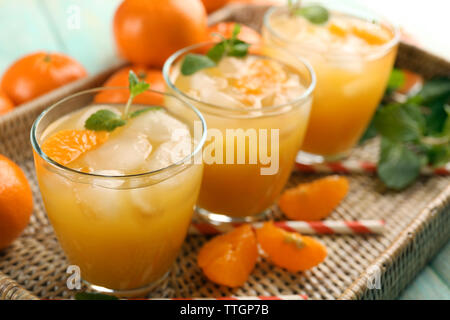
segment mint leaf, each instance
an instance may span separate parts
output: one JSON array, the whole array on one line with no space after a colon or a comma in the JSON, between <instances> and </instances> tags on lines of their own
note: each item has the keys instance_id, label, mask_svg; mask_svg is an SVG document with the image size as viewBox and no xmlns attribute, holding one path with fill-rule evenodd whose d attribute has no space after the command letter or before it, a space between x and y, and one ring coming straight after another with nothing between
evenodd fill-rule
<instances>
[{"instance_id":1,"label":"mint leaf","mask_svg":"<svg viewBox=\"0 0 450 320\"><path fill-rule=\"evenodd\" d=\"M440 78L435 78L428 81L423 85L423 87L417 95L411 98L411 102L417 103L418 104L427 105L432 102L438 100L448 101L450 97L450 77L438 77Z\"/></svg>"},{"instance_id":2,"label":"mint leaf","mask_svg":"<svg viewBox=\"0 0 450 320\"><path fill-rule=\"evenodd\" d=\"M383 181L386 186L396 190L400 190L406 187L415 181L419 175L422 164L421 158L404 144L399 142L393 142L383 137L381 144L381 152L377 170L379 178Z\"/></svg>"},{"instance_id":3,"label":"mint leaf","mask_svg":"<svg viewBox=\"0 0 450 320\"><path fill-rule=\"evenodd\" d=\"M312 23L317 24L322 24L328 21L329 17L329 13L327 9L322 6L318 5L311 5L302 7L298 8L294 7L293 12L293 14L302 16L308 20Z\"/></svg>"},{"instance_id":4,"label":"mint leaf","mask_svg":"<svg viewBox=\"0 0 450 320\"><path fill-rule=\"evenodd\" d=\"M117 297L109 295L98 293L94 293L82 292L80 293L76 293L75 298L75 300L119 300Z\"/></svg>"},{"instance_id":5,"label":"mint leaf","mask_svg":"<svg viewBox=\"0 0 450 320\"><path fill-rule=\"evenodd\" d=\"M89 117L85 122L85 128L90 130L99 131L113 131L115 128L126 125L126 121L118 116L117 114L107 109L103 109L96 112Z\"/></svg>"},{"instance_id":6,"label":"mint leaf","mask_svg":"<svg viewBox=\"0 0 450 320\"><path fill-rule=\"evenodd\" d=\"M423 135L425 124L425 119L421 113L420 108L414 105L408 105L392 104L386 106L378 111L374 120L374 124L377 131L383 136L394 142L403 142L417 140Z\"/></svg>"},{"instance_id":7,"label":"mint leaf","mask_svg":"<svg viewBox=\"0 0 450 320\"><path fill-rule=\"evenodd\" d=\"M244 57L248 54L248 50L250 46L251 45L247 43L237 39L234 39L231 44L228 52L228 56L239 57Z\"/></svg>"},{"instance_id":8,"label":"mint leaf","mask_svg":"<svg viewBox=\"0 0 450 320\"><path fill-rule=\"evenodd\" d=\"M236 39L237 35L240 33L241 29L241 25L237 23L234 26L232 33L231 39Z\"/></svg>"},{"instance_id":9,"label":"mint leaf","mask_svg":"<svg viewBox=\"0 0 450 320\"><path fill-rule=\"evenodd\" d=\"M129 87L130 93L133 90L134 86L138 84L139 82L139 80L135 73L131 70L129 72L128 83L129 81Z\"/></svg>"},{"instance_id":10,"label":"mint leaf","mask_svg":"<svg viewBox=\"0 0 450 320\"><path fill-rule=\"evenodd\" d=\"M207 56L209 58L217 64L223 57L225 55L226 51L226 41L223 41L218 43L214 46L208 51Z\"/></svg>"},{"instance_id":11,"label":"mint leaf","mask_svg":"<svg viewBox=\"0 0 450 320\"><path fill-rule=\"evenodd\" d=\"M447 98L441 97L442 98L429 102L427 106L428 114L425 115L426 119L427 127L427 135L439 135L444 129L445 124L448 117L448 115L445 109L445 105L447 101Z\"/></svg>"},{"instance_id":12,"label":"mint leaf","mask_svg":"<svg viewBox=\"0 0 450 320\"><path fill-rule=\"evenodd\" d=\"M144 81L139 81L138 77L135 74L132 70L130 70L129 75L129 87L131 99L144 92L149 89L150 85Z\"/></svg>"},{"instance_id":13,"label":"mint leaf","mask_svg":"<svg viewBox=\"0 0 450 320\"><path fill-rule=\"evenodd\" d=\"M187 54L185 57L181 67L181 71L183 75L187 75L185 76L191 75L198 71L202 69L208 68L216 66L216 62L206 56L198 54Z\"/></svg>"},{"instance_id":14,"label":"mint leaf","mask_svg":"<svg viewBox=\"0 0 450 320\"><path fill-rule=\"evenodd\" d=\"M250 44L236 38L240 32L241 28L240 24L235 24L232 33L231 38L223 40L215 45L208 51L206 55L194 54L187 54L184 59L181 68L181 73L186 76L191 75L200 70L216 66L224 56L243 57L247 55Z\"/></svg>"},{"instance_id":15,"label":"mint leaf","mask_svg":"<svg viewBox=\"0 0 450 320\"><path fill-rule=\"evenodd\" d=\"M129 115L129 118L133 118L138 116L149 111L161 110L162 108L163 107L155 106L150 106L152 107L148 107L141 109L137 110L133 112Z\"/></svg>"},{"instance_id":16,"label":"mint leaf","mask_svg":"<svg viewBox=\"0 0 450 320\"><path fill-rule=\"evenodd\" d=\"M440 144L442 145L438 145L430 146L428 153L428 156L430 164L435 167L439 167L447 164L450 160L450 144Z\"/></svg>"}]
</instances>

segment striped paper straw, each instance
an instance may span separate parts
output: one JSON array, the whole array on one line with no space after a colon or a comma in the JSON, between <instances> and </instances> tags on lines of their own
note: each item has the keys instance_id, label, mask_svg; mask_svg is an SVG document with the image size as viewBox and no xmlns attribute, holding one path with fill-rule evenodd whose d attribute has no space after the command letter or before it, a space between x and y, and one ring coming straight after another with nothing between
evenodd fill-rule
<instances>
[{"instance_id":1,"label":"striped paper straw","mask_svg":"<svg viewBox=\"0 0 450 320\"><path fill-rule=\"evenodd\" d=\"M312 221L308 222L304 221L275 221L274 224L283 229L292 232L298 232L302 234L379 234L383 232L385 224L383 220L370 220L348 221L338 221L326 220L324 221ZM189 228L188 233L191 235L213 235L227 232L242 224L229 224L211 225L213 224L198 222L200 223L192 223ZM259 228L262 226L263 222L250 223L255 228Z\"/></svg>"},{"instance_id":2,"label":"striped paper straw","mask_svg":"<svg viewBox=\"0 0 450 320\"><path fill-rule=\"evenodd\" d=\"M343 173L347 174L352 173L375 173L377 168L376 164L371 162L350 159L343 161L339 162L335 162L316 164L304 165L306 164L296 163L296 169L300 171L306 172L319 173ZM426 175L450 175L450 163L443 167L439 168L425 167L421 169L421 174Z\"/></svg>"},{"instance_id":3,"label":"striped paper straw","mask_svg":"<svg viewBox=\"0 0 450 320\"><path fill-rule=\"evenodd\" d=\"M211 298L207 297L203 298L152 298L148 300L306 300L309 298L305 295L278 295L276 296L239 296L221 297Z\"/></svg>"}]
</instances>

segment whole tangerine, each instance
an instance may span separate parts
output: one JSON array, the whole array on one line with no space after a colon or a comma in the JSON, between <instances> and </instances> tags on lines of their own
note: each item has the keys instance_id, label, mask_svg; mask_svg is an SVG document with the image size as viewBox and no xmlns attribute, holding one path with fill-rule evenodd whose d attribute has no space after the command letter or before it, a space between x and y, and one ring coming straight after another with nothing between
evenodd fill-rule
<instances>
[{"instance_id":1,"label":"whole tangerine","mask_svg":"<svg viewBox=\"0 0 450 320\"><path fill-rule=\"evenodd\" d=\"M6 94L1 91L0 92L0 115L5 114L10 111L13 110L14 106L13 102L12 102Z\"/></svg>"},{"instance_id":2,"label":"whole tangerine","mask_svg":"<svg viewBox=\"0 0 450 320\"><path fill-rule=\"evenodd\" d=\"M166 0L163 5L160 0L128 0L122 2L115 13L113 25L115 39L120 55L135 64L142 64L147 66L162 67L166 59L176 51L190 45L206 40L207 22L207 16L205 8L200 0Z\"/></svg>"},{"instance_id":3,"label":"whole tangerine","mask_svg":"<svg viewBox=\"0 0 450 320\"><path fill-rule=\"evenodd\" d=\"M1 88L12 101L15 105L19 105L68 83L86 76L87 72L82 65L72 58L66 55L59 53L36 52L23 57L14 62L7 70L3 76L1 83Z\"/></svg>"},{"instance_id":4,"label":"whole tangerine","mask_svg":"<svg viewBox=\"0 0 450 320\"><path fill-rule=\"evenodd\" d=\"M144 81L150 84L150 89L162 92L165 92L165 82L161 71L157 69L151 69L141 66L129 66L120 69L108 78L106 82L102 85L105 87L128 87L128 81L129 71L131 70L136 74L140 81ZM113 89L109 90L104 90L95 96L94 101L98 103L126 103L130 94L128 89ZM164 102L164 95L159 94L148 91L146 91L137 96L133 101L136 104L148 104L146 105L161 104Z\"/></svg>"},{"instance_id":5,"label":"whole tangerine","mask_svg":"<svg viewBox=\"0 0 450 320\"><path fill-rule=\"evenodd\" d=\"M23 172L20 167L7 157L0 155L0 250L8 246L20 235L27 225L33 210L33 204L31 188Z\"/></svg>"},{"instance_id":6,"label":"whole tangerine","mask_svg":"<svg viewBox=\"0 0 450 320\"><path fill-rule=\"evenodd\" d=\"M230 0L202 0L207 12L210 13L215 11L226 5L229 1Z\"/></svg>"}]
</instances>

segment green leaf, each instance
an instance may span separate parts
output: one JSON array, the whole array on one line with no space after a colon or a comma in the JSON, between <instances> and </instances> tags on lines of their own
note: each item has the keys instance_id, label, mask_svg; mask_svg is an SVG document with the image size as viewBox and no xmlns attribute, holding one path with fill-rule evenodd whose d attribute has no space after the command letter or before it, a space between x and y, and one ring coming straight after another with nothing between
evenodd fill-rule
<instances>
[{"instance_id":1,"label":"green leaf","mask_svg":"<svg viewBox=\"0 0 450 320\"><path fill-rule=\"evenodd\" d=\"M181 70L182 74L186 76L191 75L198 71L202 69L208 68L216 66L216 64L213 60L206 56L198 54L187 54L185 57L181 67Z\"/></svg>"},{"instance_id":2,"label":"green leaf","mask_svg":"<svg viewBox=\"0 0 450 320\"><path fill-rule=\"evenodd\" d=\"M85 122L85 128L90 130L99 131L112 131L116 128L125 125L127 122L115 113L107 109L103 109L96 112L89 117Z\"/></svg>"},{"instance_id":3,"label":"green leaf","mask_svg":"<svg viewBox=\"0 0 450 320\"><path fill-rule=\"evenodd\" d=\"M109 295L98 293L94 293L82 292L80 293L76 293L75 298L75 300L119 300L117 297Z\"/></svg>"},{"instance_id":4,"label":"green leaf","mask_svg":"<svg viewBox=\"0 0 450 320\"><path fill-rule=\"evenodd\" d=\"M144 82L138 82L130 91L130 93L133 98L142 93L148 90L150 86L148 83Z\"/></svg>"},{"instance_id":5,"label":"green leaf","mask_svg":"<svg viewBox=\"0 0 450 320\"><path fill-rule=\"evenodd\" d=\"M430 102L427 106L430 113L426 115L427 131L427 135L440 135L444 128L448 116L445 110L445 101L441 100L437 100Z\"/></svg>"},{"instance_id":6,"label":"green leaf","mask_svg":"<svg viewBox=\"0 0 450 320\"><path fill-rule=\"evenodd\" d=\"M429 146L428 156L430 164L435 167L439 167L445 165L449 162L450 162L450 144L443 144L439 145Z\"/></svg>"},{"instance_id":7,"label":"green leaf","mask_svg":"<svg viewBox=\"0 0 450 320\"><path fill-rule=\"evenodd\" d=\"M231 39L236 39L237 35L240 33L241 29L241 25L237 23L234 26L232 33Z\"/></svg>"},{"instance_id":8,"label":"green leaf","mask_svg":"<svg viewBox=\"0 0 450 320\"><path fill-rule=\"evenodd\" d=\"M136 86L139 82L139 80L135 73L131 70L129 72L128 83L129 81L129 88L130 92L132 91L134 86Z\"/></svg>"},{"instance_id":9,"label":"green leaf","mask_svg":"<svg viewBox=\"0 0 450 320\"><path fill-rule=\"evenodd\" d=\"M443 124L442 136L448 137L450 140L450 105L449 107L448 105L444 107L445 113L446 111L446 119L444 125Z\"/></svg>"},{"instance_id":10,"label":"green leaf","mask_svg":"<svg viewBox=\"0 0 450 320\"><path fill-rule=\"evenodd\" d=\"M293 14L302 16L308 20L312 23L317 24L322 24L328 21L329 17L329 13L327 9L322 6L318 5L308 5L310 6L306 6L299 8L294 8L293 10Z\"/></svg>"},{"instance_id":11,"label":"green leaf","mask_svg":"<svg viewBox=\"0 0 450 320\"><path fill-rule=\"evenodd\" d=\"M247 43L237 39L233 41L233 42L230 46L230 48L228 52L228 56L239 57L244 57L248 54L248 50L250 46L251 45Z\"/></svg>"},{"instance_id":12,"label":"green leaf","mask_svg":"<svg viewBox=\"0 0 450 320\"><path fill-rule=\"evenodd\" d=\"M399 142L393 142L383 137L381 144L381 152L377 170L379 178L382 180L387 187L397 190L403 189L415 181L419 175L422 164L422 161L419 155L408 149L406 145Z\"/></svg>"},{"instance_id":13,"label":"green leaf","mask_svg":"<svg viewBox=\"0 0 450 320\"><path fill-rule=\"evenodd\" d=\"M225 41L219 42L208 51L207 56L209 58L216 63L217 63L222 59L225 54L226 50L226 39Z\"/></svg>"},{"instance_id":14,"label":"green leaf","mask_svg":"<svg viewBox=\"0 0 450 320\"><path fill-rule=\"evenodd\" d=\"M396 90L402 86L405 82L405 74L402 70L394 68L391 73L388 82L387 88L387 92L392 92Z\"/></svg>"},{"instance_id":15,"label":"green leaf","mask_svg":"<svg viewBox=\"0 0 450 320\"><path fill-rule=\"evenodd\" d=\"M133 112L129 115L129 118L133 118L145 113L149 111L154 111L163 109L161 108L163 107L155 106L150 106L152 107L148 107L141 109L137 110Z\"/></svg>"},{"instance_id":16,"label":"green leaf","mask_svg":"<svg viewBox=\"0 0 450 320\"><path fill-rule=\"evenodd\" d=\"M439 77L430 80L426 82L420 92L415 96L411 98L411 101L418 104L427 105L432 102L437 100L446 101L450 98L450 77Z\"/></svg>"},{"instance_id":17,"label":"green leaf","mask_svg":"<svg viewBox=\"0 0 450 320\"><path fill-rule=\"evenodd\" d=\"M383 136L394 142L402 142L418 140L422 136L425 129L425 120L418 106L412 105L391 104L384 107L377 112L374 122L376 130Z\"/></svg>"},{"instance_id":18,"label":"green leaf","mask_svg":"<svg viewBox=\"0 0 450 320\"><path fill-rule=\"evenodd\" d=\"M129 86L130 94L132 99L138 95L149 89L150 85L144 81L139 81L139 80L135 73L131 70L129 72Z\"/></svg>"}]
</instances>

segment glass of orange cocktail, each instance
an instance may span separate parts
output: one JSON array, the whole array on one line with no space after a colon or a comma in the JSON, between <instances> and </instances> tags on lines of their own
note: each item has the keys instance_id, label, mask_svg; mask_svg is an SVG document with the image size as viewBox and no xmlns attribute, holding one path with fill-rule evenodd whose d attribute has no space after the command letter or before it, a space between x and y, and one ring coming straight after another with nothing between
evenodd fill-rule
<instances>
[{"instance_id":1,"label":"glass of orange cocktail","mask_svg":"<svg viewBox=\"0 0 450 320\"><path fill-rule=\"evenodd\" d=\"M82 278L96 290L113 293L122 296L140 295L150 290L164 278L177 255L187 232L200 187L202 174L202 163L193 159L200 153L206 134L206 127L203 118L193 106L169 94L152 91L154 97L159 95L161 101L167 101L166 105L131 105L130 116L126 124L116 128L112 131L92 131L85 128L87 119L100 110L107 110L110 119L121 121L124 110L124 104L95 104L95 97L113 89L101 88L86 91L70 96L52 106L41 114L33 125L31 135L37 176L45 207L58 239L71 264L80 268Z\"/></svg>"},{"instance_id":2,"label":"glass of orange cocktail","mask_svg":"<svg viewBox=\"0 0 450 320\"><path fill-rule=\"evenodd\" d=\"M307 63L280 49L264 47L257 53L250 54L245 57L225 57L216 66L199 71L192 75L184 75L180 70L184 57L194 52L205 52L205 48L210 48L213 44L205 43L182 49L169 58L164 67L163 72L169 90L197 107L205 117L208 127L208 135L203 154L204 168L204 175L198 202L198 212L212 222L246 221L260 219L272 205L281 192L289 177L306 130L311 103L311 94L314 88L315 80L313 71Z\"/></svg>"},{"instance_id":3,"label":"glass of orange cocktail","mask_svg":"<svg viewBox=\"0 0 450 320\"><path fill-rule=\"evenodd\" d=\"M369 123L384 93L397 51L399 34L396 28L374 15L363 10L355 10L330 1L318 1L312 3L324 5L327 20L319 23L311 22L305 15L295 14L292 10L302 13L306 12L299 8L275 7L267 12L264 20L263 35L265 43L286 49L295 54L304 57L312 64L317 76L317 84L307 132L298 161L305 163L332 161L345 157L358 141ZM303 8L307 8L311 1L301 1Z\"/></svg>"}]
</instances>

